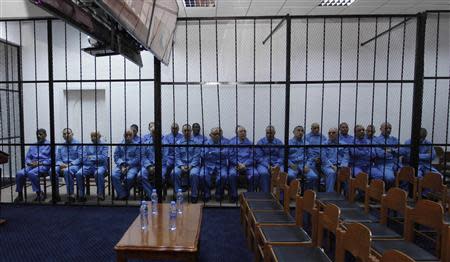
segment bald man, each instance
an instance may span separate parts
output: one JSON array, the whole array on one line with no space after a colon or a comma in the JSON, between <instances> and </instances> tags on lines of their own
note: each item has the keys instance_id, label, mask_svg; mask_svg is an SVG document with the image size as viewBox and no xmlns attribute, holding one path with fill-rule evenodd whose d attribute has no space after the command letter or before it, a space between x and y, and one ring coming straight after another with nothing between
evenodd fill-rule
<instances>
[{"instance_id":1,"label":"bald man","mask_svg":"<svg viewBox=\"0 0 450 262\"><path fill-rule=\"evenodd\" d=\"M371 158L374 154L370 151L372 151L370 147L366 147L371 143L365 137L365 128L361 125L355 125L355 145L359 145L349 149L350 159L350 165L353 171L353 176L358 176L362 172L367 173L372 178L379 178L381 174L379 170L372 165L372 160Z\"/></svg>"},{"instance_id":2,"label":"bald man","mask_svg":"<svg viewBox=\"0 0 450 262\"><path fill-rule=\"evenodd\" d=\"M395 136L391 136L392 126L389 122L383 122L380 127L381 134L373 139L373 144L382 145L382 147L378 147L374 148L375 155L374 158L374 164L377 169L381 171L382 176L378 179L384 179L388 188L394 185L395 179L395 175L397 171L400 166L399 157L400 156L398 148L399 141Z\"/></svg>"},{"instance_id":3,"label":"bald man","mask_svg":"<svg viewBox=\"0 0 450 262\"><path fill-rule=\"evenodd\" d=\"M124 134L124 140L123 144L116 147L114 154L114 161L117 166L113 169L112 176L112 182L117 194L117 200L127 200L129 195L129 190L133 185L137 174L139 170L141 158L140 156L141 150L138 144L134 143L133 138L134 138L133 131L129 129Z\"/></svg>"},{"instance_id":4,"label":"bald man","mask_svg":"<svg viewBox=\"0 0 450 262\"><path fill-rule=\"evenodd\" d=\"M85 145L83 149L82 167L76 174L77 179L78 183L78 194L80 203L86 201L85 192L85 178L89 176L94 176L97 188L97 199L102 202L105 198L105 187L104 182L105 174L107 170L108 162L108 148L101 140L101 133L95 131L90 134L92 145ZM73 203L74 199L69 197L68 201Z\"/></svg>"},{"instance_id":5,"label":"bald man","mask_svg":"<svg viewBox=\"0 0 450 262\"><path fill-rule=\"evenodd\" d=\"M262 192L270 193L270 178L272 169L276 167L281 167L280 170L284 169L283 168L283 158L284 148L282 147L283 143L277 138L275 136L276 131L274 126L268 125L265 130L266 136L260 139L257 143L257 145L268 146L274 146L272 147L260 147L256 148L257 170L260 176Z\"/></svg>"}]
</instances>

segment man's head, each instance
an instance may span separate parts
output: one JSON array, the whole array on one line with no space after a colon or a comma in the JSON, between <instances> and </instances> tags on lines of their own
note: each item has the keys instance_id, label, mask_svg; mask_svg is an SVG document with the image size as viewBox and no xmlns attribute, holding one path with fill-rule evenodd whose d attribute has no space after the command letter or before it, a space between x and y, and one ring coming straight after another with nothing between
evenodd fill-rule
<instances>
[{"instance_id":1,"label":"man's head","mask_svg":"<svg viewBox=\"0 0 450 262\"><path fill-rule=\"evenodd\" d=\"M240 125L237 129L237 134L240 140L244 140L246 137L246 131L245 127L241 126Z\"/></svg>"},{"instance_id":2,"label":"man's head","mask_svg":"<svg viewBox=\"0 0 450 262\"><path fill-rule=\"evenodd\" d=\"M138 126L136 124L132 124L130 127L131 130L133 134L133 137L137 135L139 130Z\"/></svg>"},{"instance_id":3,"label":"man's head","mask_svg":"<svg viewBox=\"0 0 450 262\"><path fill-rule=\"evenodd\" d=\"M132 130L131 129L127 129L124 134L124 138L126 143L132 143L134 135Z\"/></svg>"},{"instance_id":4,"label":"man's head","mask_svg":"<svg viewBox=\"0 0 450 262\"><path fill-rule=\"evenodd\" d=\"M423 128L421 128L420 131L420 140L424 140L427 136L427 129Z\"/></svg>"},{"instance_id":5,"label":"man's head","mask_svg":"<svg viewBox=\"0 0 450 262\"><path fill-rule=\"evenodd\" d=\"M179 131L179 125L177 123L173 123L171 126L171 132L175 137L178 133Z\"/></svg>"},{"instance_id":6,"label":"man's head","mask_svg":"<svg viewBox=\"0 0 450 262\"><path fill-rule=\"evenodd\" d=\"M211 129L210 136L214 143L218 143L220 141L221 133L219 128L217 127Z\"/></svg>"},{"instance_id":7,"label":"man's head","mask_svg":"<svg viewBox=\"0 0 450 262\"><path fill-rule=\"evenodd\" d=\"M153 122L149 122L148 127L148 129L151 133L152 131L153 127L154 129L155 123Z\"/></svg>"},{"instance_id":8,"label":"man's head","mask_svg":"<svg viewBox=\"0 0 450 262\"><path fill-rule=\"evenodd\" d=\"M338 137L338 129L336 128L330 128L328 132L328 139L332 141L336 141Z\"/></svg>"},{"instance_id":9,"label":"man's head","mask_svg":"<svg viewBox=\"0 0 450 262\"><path fill-rule=\"evenodd\" d=\"M188 139L191 137L192 129L190 125L188 124L184 124L182 128L182 131L185 138Z\"/></svg>"},{"instance_id":10,"label":"man's head","mask_svg":"<svg viewBox=\"0 0 450 262\"><path fill-rule=\"evenodd\" d=\"M90 133L90 135L92 143L99 143L101 138L101 133L97 131L97 132L94 131Z\"/></svg>"},{"instance_id":11,"label":"man's head","mask_svg":"<svg viewBox=\"0 0 450 262\"><path fill-rule=\"evenodd\" d=\"M354 133L356 138L360 139L364 138L365 132L364 132L365 130L363 126L361 125L356 125L354 129Z\"/></svg>"},{"instance_id":12,"label":"man's head","mask_svg":"<svg viewBox=\"0 0 450 262\"><path fill-rule=\"evenodd\" d=\"M294 137L297 139L302 139L304 133L304 129L303 126L296 126L293 131Z\"/></svg>"},{"instance_id":13,"label":"man's head","mask_svg":"<svg viewBox=\"0 0 450 262\"><path fill-rule=\"evenodd\" d=\"M369 124L366 129L366 135L368 139L370 139L374 137L376 130L374 125Z\"/></svg>"},{"instance_id":14,"label":"man's head","mask_svg":"<svg viewBox=\"0 0 450 262\"><path fill-rule=\"evenodd\" d=\"M192 131L194 136L196 136L200 134L200 128L201 130L200 125L199 123L194 123L192 126Z\"/></svg>"},{"instance_id":15,"label":"man's head","mask_svg":"<svg viewBox=\"0 0 450 262\"><path fill-rule=\"evenodd\" d=\"M36 133L37 139L38 142L40 143L44 142L47 136L46 130L41 128L42 129L37 129Z\"/></svg>"},{"instance_id":16,"label":"man's head","mask_svg":"<svg viewBox=\"0 0 450 262\"><path fill-rule=\"evenodd\" d=\"M340 122L339 129L340 134L346 136L344 135L348 135L349 127L347 123L346 122L342 122L341 124Z\"/></svg>"},{"instance_id":17,"label":"man's head","mask_svg":"<svg viewBox=\"0 0 450 262\"><path fill-rule=\"evenodd\" d=\"M239 125L237 125L235 129L236 137L238 134L238 129L243 126Z\"/></svg>"},{"instance_id":18,"label":"man's head","mask_svg":"<svg viewBox=\"0 0 450 262\"><path fill-rule=\"evenodd\" d=\"M391 133L392 129L392 125L388 122L385 122L381 124L380 129L382 135L385 136L389 136Z\"/></svg>"},{"instance_id":19,"label":"man's head","mask_svg":"<svg viewBox=\"0 0 450 262\"><path fill-rule=\"evenodd\" d=\"M274 139L276 131L275 132L275 127L271 125L267 126L265 130L266 134L266 138L270 141L272 141Z\"/></svg>"},{"instance_id":20,"label":"man's head","mask_svg":"<svg viewBox=\"0 0 450 262\"><path fill-rule=\"evenodd\" d=\"M71 142L73 138L73 134L72 129L68 128L64 128L63 131L63 137L65 141L69 143Z\"/></svg>"},{"instance_id":21,"label":"man's head","mask_svg":"<svg viewBox=\"0 0 450 262\"><path fill-rule=\"evenodd\" d=\"M311 126L311 132L315 135L319 134L320 132L320 125L317 123L312 123Z\"/></svg>"}]
</instances>

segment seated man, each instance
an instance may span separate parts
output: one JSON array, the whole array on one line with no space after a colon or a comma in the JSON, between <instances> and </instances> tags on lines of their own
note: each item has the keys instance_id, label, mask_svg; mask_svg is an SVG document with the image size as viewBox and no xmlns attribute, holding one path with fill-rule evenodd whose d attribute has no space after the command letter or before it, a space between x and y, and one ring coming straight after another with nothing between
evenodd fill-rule
<instances>
[{"instance_id":1,"label":"seated man","mask_svg":"<svg viewBox=\"0 0 450 262\"><path fill-rule=\"evenodd\" d=\"M228 149L223 147L219 147L219 146L228 144L223 140L221 140L221 134L220 129L217 127L211 129L210 136L210 140L209 138L205 145L218 146L216 147L205 147L202 153L202 167L200 171L200 175L203 186L205 199L203 200L206 202L210 199L211 179L212 175L216 175L216 190L215 197L216 201L222 201L224 188L224 184L227 178L228 174Z\"/></svg>"},{"instance_id":2,"label":"seated man","mask_svg":"<svg viewBox=\"0 0 450 262\"><path fill-rule=\"evenodd\" d=\"M390 123L386 122L381 124L380 131L381 131L381 135L373 139L373 144L382 145L384 147L378 147L374 148L375 156L374 162L374 166L380 171L382 176L377 179L383 179L386 183L387 188L391 187L395 181L395 175L399 167L399 151L397 147L399 142L398 139L390 135L391 134L392 126Z\"/></svg>"},{"instance_id":3,"label":"seated man","mask_svg":"<svg viewBox=\"0 0 450 262\"><path fill-rule=\"evenodd\" d=\"M113 169L112 178L112 183L117 193L117 200L127 200L128 198L130 188L132 187L136 176L139 170L140 162L140 147L133 142L133 133L131 130L127 130L124 135L124 140L123 144L116 147L114 154L114 161L117 166ZM122 178L124 182L122 183Z\"/></svg>"},{"instance_id":4,"label":"seated man","mask_svg":"<svg viewBox=\"0 0 450 262\"><path fill-rule=\"evenodd\" d=\"M289 152L289 156L288 161L289 165L288 172L288 184L292 179L297 179L298 175L303 175L305 179L305 189L314 189L318 178L318 175L310 168L308 163L310 163L309 152L311 150L306 150L306 154L304 145L308 145L307 141L303 139L304 129L302 126L296 126L293 131L294 137L289 140L289 145L294 147L290 147Z\"/></svg>"},{"instance_id":5,"label":"seated man","mask_svg":"<svg viewBox=\"0 0 450 262\"><path fill-rule=\"evenodd\" d=\"M192 126L192 132L193 134L192 139L198 144L202 144L207 142L205 141L209 140L199 132L201 132L201 128L199 123L194 123Z\"/></svg>"},{"instance_id":6,"label":"seated man","mask_svg":"<svg viewBox=\"0 0 450 262\"><path fill-rule=\"evenodd\" d=\"M100 132L91 132L90 136L91 136L92 145L85 145L83 149L83 164L82 168L78 171L76 175L78 183L79 202L86 202L85 193L85 178L93 175L94 176L97 188L97 196L98 200L103 201L105 198L105 192L104 179L108 164L108 148L101 140L101 136ZM70 203L74 201L74 199L69 199Z\"/></svg>"},{"instance_id":7,"label":"seated man","mask_svg":"<svg viewBox=\"0 0 450 262\"><path fill-rule=\"evenodd\" d=\"M345 122L341 122L339 126L339 143L344 144L353 144L354 140L354 137L348 134L349 128L348 124Z\"/></svg>"},{"instance_id":8,"label":"seated man","mask_svg":"<svg viewBox=\"0 0 450 262\"><path fill-rule=\"evenodd\" d=\"M266 136L260 139L257 143L257 145L276 145L273 147L264 147L256 148L257 170L260 176L261 182L261 188L263 192L270 192L270 177L272 169L279 166L281 171L283 168L283 162L284 148L282 147L283 143L278 139L274 137L276 132L274 127L270 125L266 127Z\"/></svg>"},{"instance_id":9,"label":"seated man","mask_svg":"<svg viewBox=\"0 0 450 262\"><path fill-rule=\"evenodd\" d=\"M144 149L143 157L141 160L141 170L138 178L142 183L142 187L148 198L150 197L155 186L155 147L153 139L154 139L156 130L154 124L151 127L151 134L148 139L144 140L147 145ZM162 182L164 185L165 181L164 175L166 172L166 168L163 157L162 168ZM163 152L163 156L167 148L162 148Z\"/></svg>"},{"instance_id":10,"label":"seated man","mask_svg":"<svg viewBox=\"0 0 450 262\"><path fill-rule=\"evenodd\" d=\"M80 169L82 153L82 147L77 140L73 138L73 131L69 128L63 128L63 137L65 141L65 145L58 146L56 156L56 165L55 169L57 177L56 181L59 181L58 177L62 175L65 179L68 197L68 202L73 202L74 198L74 178L79 169ZM59 186L56 187L59 188Z\"/></svg>"},{"instance_id":11,"label":"seated man","mask_svg":"<svg viewBox=\"0 0 450 262\"><path fill-rule=\"evenodd\" d=\"M366 129L365 138L369 141L369 145L371 143L373 143L373 141L376 137L375 135L376 131L375 126L371 124L369 124Z\"/></svg>"},{"instance_id":12,"label":"seated man","mask_svg":"<svg viewBox=\"0 0 450 262\"><path fill-rule=\"evenodd\" d=\"M130 126L130 130L132 130L133 134L133 142L138 144L141 143L141 138L138 134L139 132L139 128L137 124L133 124Z\"/></svg>"},{"instance_id":13,"label":"seated man","mask_svg":"<svg viewBox=\"0 0 450 262\"><path fill-rule=\"evenodd\" d=\"M32 190L37 193L33 201L40 201L45 199L45 197L41 190L39 180L39 175L48 175L50 168L51 163L50 154L50 146L48 141L46 140L47 134L45 129L38 129L36 132L37 140L37 144L30 146L28 152L27 152L25 161L26 167L20 170L16 175L16 192L18 192L18 196L14 200L15 203L23 201L23 189L25 182L27 176L31 182Z\"/></svg>"},{"instance_id":14,"label":"seated man","mask_svg":"<svg viewBox=\"0 0 450 262\"><path fill-rule=\"evenodd\" d=\"M322 147L310 147L308 151L308 155L309 161L308 166L315 174L319 175L322 169L321 156L323 156L324 150ZM306 142L310 145L321 145L325 144L327 139L321 132L320 125L317 123L311 123L311 132L306 135L305 138ZM327 177L326 182L330 182L336 180L332 176L333 172L328 168L323 168L327 172L323 174ZM325 162L326 165L326 159Z\"/></svg>"},{"instance_id":15,"label":"seated man","mask_svg":"<svg viewBox=\"0 0 450 262\"><path fill-rule=\"evenodd\" d=\"M361 125L355 125L355 145L360 145L362 146L353 147L349 149L350 161L350 165L353 172L353 176L357 176L359 173L364 172L369 174L370 178L378 178L382 175L379 170L372 165L372 157L376 154L371 152L371 148L366 146L371 142L365 138L364 127Z\"/></svg>"},{"instance_id":16,"label":"seated man","mask_svg":"<svg viewBox=\"0 0 450 262\"><path fill-rule=\"evenodd\" d=\"M321 164L321 168L326 177L326 192L333 192L336 178L337 171L339 167L347 167L349 159L348 149L343 147L327 147L322 150ZM346 145L343 141L339 142L338 135L338 130L335 128L330 128L328 134L328 140L324 143L327 145Z\"/></svg>"},{"instance_id":17,"label":"seated man","mask_svg":"<svg viewBox=\"0 0 450 262\"><path fill-rule=\"evenodd\" d=\"M183 137L177 141L177 146L175 149L175 154L174 183L174 189L176 193L181 187L182 174L186 174L189 176L191 187L191 203L197 203L198 199L199 175L200 167L201 147L192 147L188 145L195 145L195 143L191 136L192 130L190 124L186 124L182 126Z\"/></svg>"},{"instance_id":18,"label":"seated man","mask_svg":"<svg viewBox=\"0 0 450 262\"><path fill-rule=\"evenodd\" d=\"M436 157L436 153L433 147L431 142L426 139L427 135L427 130L424 128L420 128L420 135L419 158L419 163L417 173L417 177L422 177L428 172L441 173L434 168L431 164L435 157ZM402 147L401 154L405 157L407 162L411 161L410 160L411 148L409 147ZM405 140L405 145L411 145L411 139Z\"/></svg>"},{"instance_id":19,"label":"seated man","mask_svg":"<svg viewBox=\"0 0 450 262\"><path fill-rule=\"evenodd\" d=\"M248 186L248 192L256 191L257 188L260 187L259 174L255 168L255 160L253 155L252 142L247 138L246 134L246 130L244 126L239 126L237 130L237 135L234 139L230 141L230 145L236 145L240 147L230 147L229 156L229 161L230 165L229 170L229 178L230 194L231 196L229 201L233 203L237 201L237 181L238 175L246 175Z\"/></svg>"},{"instance_id":20,"label":"seated man","mask_svg":"<svg viewBox=\"0 0 450 262\"><path fill-rule=\"evenodd\" d=\"M154 122L150 122L148 126L149 133L144 135L142 139L143 144L144 143L148 143L148 141L152 139L153 135L152 136L153 131L152 131L155 127L155 126Z\"/></svg>"},{"instance_id":21,"label":"seated man","mask_svg":"<svg viewBox=\"0 0 450 262\"><path fill-rule=\"evenodd\" d=\"M176 122L171 125L171 133L168 134L164 136L162 141L163 145L171 145L167 147L164 147L168 149L163 151L163 160L166 164L166 172L164 176L166 180L170 180L171 174L174 168L175 160L175 146L178 140L180 140L183 136L179 131L179 126Z\"/></svg>"}]
</instances>

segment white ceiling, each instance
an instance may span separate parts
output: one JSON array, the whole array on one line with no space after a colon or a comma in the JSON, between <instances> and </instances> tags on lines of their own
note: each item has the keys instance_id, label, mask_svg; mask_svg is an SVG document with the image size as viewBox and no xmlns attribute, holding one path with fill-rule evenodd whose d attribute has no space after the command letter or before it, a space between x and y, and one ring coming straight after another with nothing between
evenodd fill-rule
<instances>
[{"instance_id":1,"label":"white ceiling","mask_svg":"<svg viewBox=\"0 0 450 262\"><path fill-rule=\"evenodd\" d=\"M180 8L179 13L179 17L203 17L226 16L238 16L285 15L289 13L291 15L338 15L361 14L414 14L422 11L431 10L450 10L450 0L357 0L349 6L345 7L319 7L320 0L216 0L216 7L206 8L188 8L184 7L183 0L177 0L178 4Z\"/></svg>"}]
</instances>

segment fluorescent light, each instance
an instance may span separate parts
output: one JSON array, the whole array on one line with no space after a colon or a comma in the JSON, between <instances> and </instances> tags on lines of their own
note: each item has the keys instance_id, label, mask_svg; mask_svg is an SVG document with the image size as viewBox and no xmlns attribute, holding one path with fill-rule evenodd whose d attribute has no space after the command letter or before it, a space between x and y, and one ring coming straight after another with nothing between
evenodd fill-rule
<instances>
[{"instance_id":1,"label":"fluorescent light","mask_svg":"<svg viewBox=\"0 0 450 262\"><path fill-rule=\"evenodd\" d=\"M215 0L183 0L185 7L215 7Z\"/></svg>"},{"instance_id":2,"label":"fluorescent light","mask_svg":"<svg viewBox=\"0 0 450 262\"><path fill-rule=\"evenodd\" d=\"M320 1L319 6L327 6L331 7L338 6L336 7L344 6L348 6L354 2L356 0L321 0L321 3Z\"/></svg>"}]
</instances>

